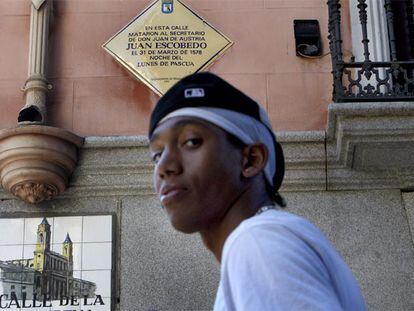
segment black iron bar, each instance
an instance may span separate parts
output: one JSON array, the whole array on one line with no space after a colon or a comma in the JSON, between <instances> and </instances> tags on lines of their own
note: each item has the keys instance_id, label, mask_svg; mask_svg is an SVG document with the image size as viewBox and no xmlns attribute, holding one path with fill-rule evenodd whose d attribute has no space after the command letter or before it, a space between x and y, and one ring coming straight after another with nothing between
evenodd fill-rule
<instances>
[{"instance_id":1,"label":"black iron bar","mask_svg":"<svg viewBox=\"0 0 414 311\"><path fill-rule=\"evenodd\" d=\"M403 61L387 62L373 61L369 63L371 64L370 65L374 67L384 68L388 68L393 64L395 64L399 66L409 65L413 66L414 65L414 61ZM346 62L345 64L344 62L344 67L349 68L362 68L363 65L367 63L364 62Z\"/></svg>"},{"instance_id":2,"label":"black iron bar","mask_svg":"<svg viewBox=\"0 0 414 311\"><path fill-rule=\"evenodd\" d=\"M341 30L341 6L339 0L329 0L327 3L329 11L329 44L332 56L333 91L333 98L335 102L399 101L403 100L414 101L414 80L413 76L414 60L414 53L412 58L406 59L402 58L398 62L397 45L398 38L395 35L396 28L394 22L403 22L395 20L396 16L394 5L394 0L377 0L383 1L386 15L389 37L389 45L391 56L391 61L371 61L369 49L368 22L370 17L367 13L368 4L366 0L357 0L357 7L359 10L359 19L362 31L363 61L357 62L343 60ZM406 41L410 43L414 40L414 0L405 0L406 10L405 26L410 40ZM414 51L414 45L409 47Z\"/></svg>"},{"instance_id":3,"label":"black iron bar","mask_svg":"<svg viewBox=\"0 0 414 311\"><path fill-rule=\"evenodd\" d=\"M338 0L330 0L327 2L329 10L329 35L332 40L332 54L336 61L342 61L343 54L342 53L342 49L341 26L341 12L340 10L341 6Z\"/></svg>"},{"instance_id":4,"label":"black iron bar","mask_svg":"<svg viewBox=\"0 0 414 311\"><path fill-rule=\"evenodd\" d=\"M341 12L340 10L341 6L338 0L328 0L327 4L329 11L329 24L328 28L329 34L329 43L331 54L332 64L333 72L332 70L333 80L333 93L334 101L337 101L337 96L342 96L344 93L344 89L342 85L342 81L343 69L341 65L343 62L341 30Z\"/></svg>"},{"instance_id":5,"label":"black iron bar","mask_svg":"<svg viewBox=\"0 0 414 311\"><path fill-rule=\"evenodd\" d=\"M359 17L361 25L362 31L362 45L363 43L365 61L369 62L369 55L370 57L369 48L369 43L367 27L367 18L368 20L366 8L367 8L366 0L358 0L358 4L357 6L359 10Z\"/></svg>"}]
</instances>

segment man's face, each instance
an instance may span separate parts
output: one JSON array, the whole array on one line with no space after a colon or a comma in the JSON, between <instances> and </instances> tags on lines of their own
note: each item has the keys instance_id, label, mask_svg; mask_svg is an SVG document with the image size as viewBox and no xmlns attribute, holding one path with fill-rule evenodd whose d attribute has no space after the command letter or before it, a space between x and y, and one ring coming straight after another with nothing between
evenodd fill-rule
<instances>
[{"instance_id":1,"label":"man's face","mask_svg":"<svg viewBox=\"0 0 414 311\"><path fill-rule=\"evenodd\" d=\"M242 164L242 151L228 142L227 135L224 131L212 124L195 118L185 117L174 117L160 124L154 132L150 142L151 155L155 163L154 176L154 185L159 198L167 213L173 226L178 230L189 233L205 230L221 221L228 209L242 192L241 172Z\"/></svg>"}]
</instances>

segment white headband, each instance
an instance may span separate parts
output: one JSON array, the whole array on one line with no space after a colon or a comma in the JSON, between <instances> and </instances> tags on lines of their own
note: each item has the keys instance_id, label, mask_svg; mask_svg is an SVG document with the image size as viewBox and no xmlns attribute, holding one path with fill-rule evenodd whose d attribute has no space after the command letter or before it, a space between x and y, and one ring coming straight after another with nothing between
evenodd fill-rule
<instances>
[{"instance_id":1,"label":"white headband","mask_svg":"<svg viewBox=\"0 0 414 311\"><path fill-rule=\"evenodd\" d=\"M221 128L236 137L245 144L251 144L259 142L267 146L269 157L264 171L266 179L271 186L273 186L273 177L276 170L275 147L273 142L273 138L270 132L271 128L270 123L267 119L265 121L269 127L267 127L262 123L247 115L227 109L207 107L193 107L189 108L182 108L174 111L164 117L159 123L171 118L179 116L184 116L195 117L209 122ZM262 115L266 115L264 112Z\"/></svg>"}]
</instances>

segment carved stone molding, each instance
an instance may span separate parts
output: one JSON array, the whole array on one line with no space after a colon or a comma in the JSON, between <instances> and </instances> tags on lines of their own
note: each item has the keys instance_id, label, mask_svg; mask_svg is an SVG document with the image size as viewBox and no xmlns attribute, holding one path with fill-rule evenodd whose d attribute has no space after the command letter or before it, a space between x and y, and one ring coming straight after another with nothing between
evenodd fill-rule
<instances>
[{"instance_id":1,"label":"carved stone molding","mask_svg":"<svg viewBox=\"0 0 414 311\"><path fill-rule=\"evenodd\" d=\"M59 194L59 190L55 186L51 184L40 183L28 182L23 182L12 187L10 191L13 195L22 199L23 201L28 202L33 204L41 202L47 200L51 199Z\"/></svg>"},{"instance_id":2,"label":"carved stone molding","mask_svg":"<svg viewBox=\"0 0 414 311\"><path fill-rule=\"evenodd\" d=\"M69 178L76 166L78 158L77 149L82 146L84 139L62 129L47 126L35 125L26 126L19 127L0 131L0 179L2 187L7 191L27 202L32 203L37 203L45 200L49 200L64 191L68 183Z\"/></svg>"},{"instance_id":3,"label":"carved stone molding","mask_svg":"<svg viewBox=\"0 0 414 311\"><path fill-rule=\"evenodd\" d=\"M276 133L277 138L283 147L286 165L285 177L280 191L301 191L322 190L326 190L326 170L325 139L325 132L321 131L314 131L298 132L284 132Z\"/></svg>"},{"instance_id":4,"label":"carved stone molding","mask_svg":"<svg viewBox=\"0 0 414 311\"><path fill-rule=\"evenodd\" d=\"M328 189L337 190L341 189L382 188L390 188L411 189L414 185L414 102L375 102L373 103L334 103L329 106L327 141L327 171Z\"/></svg>"},{"instance_id":5,"label":"carved stone molding","mask_svg":"<svg viewBox=\"0 0 414 311\"><path fill-rule=\"evenodd\" d=\"M328 129L326 133L322 131L296 132L281 132L275 133L285 152L286 173L281 192L336 190L387 189L409 189L414 187L414 109L414 103L397 103L377 103L331 104L329 108ZM69 188L59 197L127 196L153 196L152 173L153 168L148 149L148 139L144 136L116 136L112 137L87 137L83 146L79 163L69 183ZM0 133L0 157L2 157L3 144ZM0 193L0 199L11 197L5 193ZM60 186L55 187L60 191Z\"/></svg>"},{"instance_id":6,"label":"carved stone molding","mask_svg":"<svg viewBox=\"0 0 414 311\"><path fill-rule=\"evenodd\" d=\"M148 148L148 139L144 136L120 136L116 137L86 137L78 165L69 182L69 187L60 197L70 198L79 197L124 196L128 195L139 196L151 196L155 195L152 180L153 167ZM325 157L325 132L285 132L277 133L278 139L281 143L285 151L286 165L286 176L282 188L282 192L295 191L326 190ZM0 198L6 197L6 193L0 194Z\"/></svg>"}]
</instances>

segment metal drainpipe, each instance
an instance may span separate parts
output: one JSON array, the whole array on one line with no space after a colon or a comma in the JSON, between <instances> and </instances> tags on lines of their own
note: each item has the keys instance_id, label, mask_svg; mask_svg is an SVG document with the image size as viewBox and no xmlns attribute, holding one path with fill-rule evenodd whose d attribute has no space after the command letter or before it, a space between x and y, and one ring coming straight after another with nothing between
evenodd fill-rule
<instances>
[{"instance_id":1,"label":"metal drainpipe","mask_svg":"<svg viewBox=\"0 0 414 311\"><path fill-rule=\"evenodd\" d=\"M47 111L46 107L47 93L52 88L45 78L45 74L47 59L47 55L49 31L49 27L52 8L53 0L32 0L30 29L29 54L29 61L28 78L23 89L26 96L26 105L20 110L18 118L19 125L26 124L46 124L47 120Z\"/></svg>"}]
</instances>

